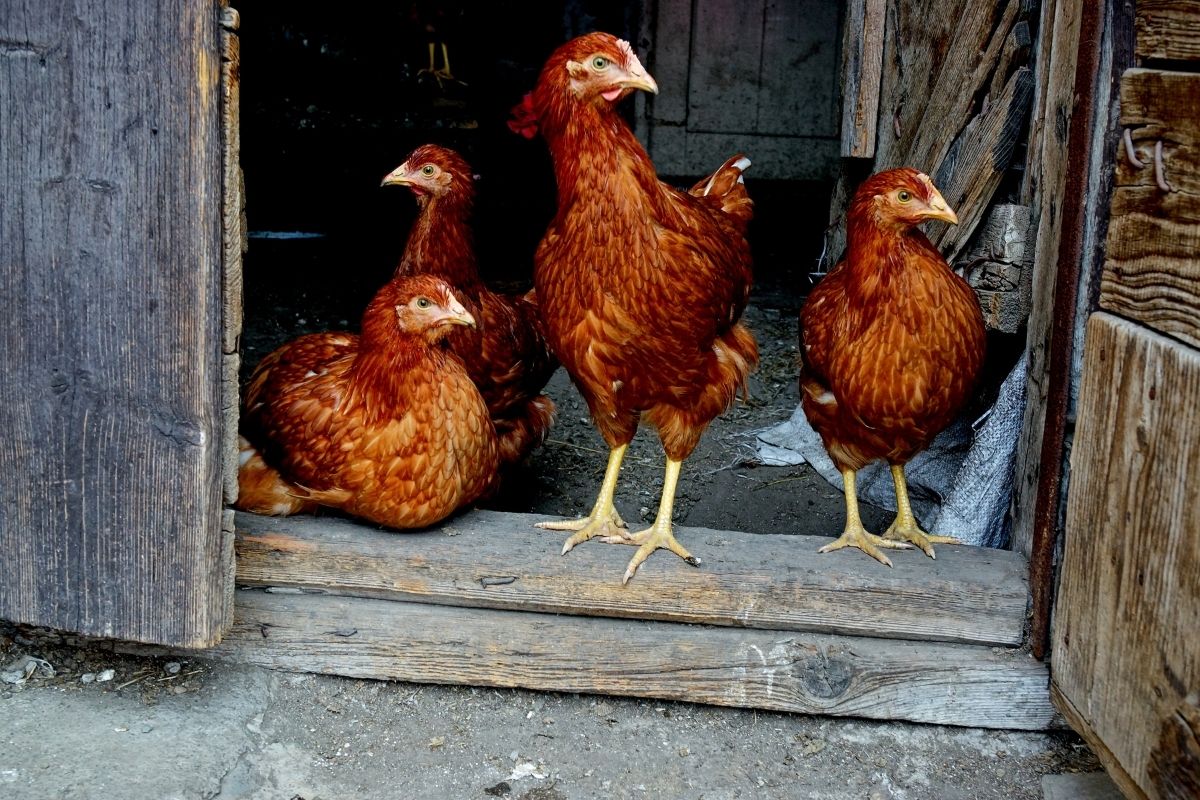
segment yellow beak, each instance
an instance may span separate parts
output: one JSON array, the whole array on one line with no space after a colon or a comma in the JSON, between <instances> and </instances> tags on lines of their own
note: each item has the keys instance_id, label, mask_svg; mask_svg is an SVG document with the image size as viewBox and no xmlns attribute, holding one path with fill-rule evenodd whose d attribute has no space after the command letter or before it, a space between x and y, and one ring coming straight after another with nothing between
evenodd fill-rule
<instances>
[{"instance_id":1,"label":"yellow beak","mask_svg":"<svg viewBox=\"0 0 1200 800\"><path fill-rule=\"evenodd\" d=\"M408 171L408 165L406 161L383 178L380 186L399 185L405 186L413 184L407 175Z\"/></svg>"},{"instance_id":2,"label":"yellow beak","mask_svg":"<svg viewBox=\"0 0 1200 800\"><path fill-rule=\"evenodd\" d=\"M929 211L923 216L927 219L944 221L953 224L958 224L958 218L954 210L950 207L943 197L940 192L934 189L929 205Z\"/></svg>"}]
</instances>

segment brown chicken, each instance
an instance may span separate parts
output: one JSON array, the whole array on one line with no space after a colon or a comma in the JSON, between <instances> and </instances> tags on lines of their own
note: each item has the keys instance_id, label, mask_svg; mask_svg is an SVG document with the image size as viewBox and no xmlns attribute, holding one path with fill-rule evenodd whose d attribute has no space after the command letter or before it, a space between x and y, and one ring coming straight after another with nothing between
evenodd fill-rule
<instances>
[{"instance_id":1,"label":"brown chicken","mask_svg":"<svg viewBox=\"0 0 1200 800\"><path fill-rule=\"evenodd\" d=\"M803 409L845 482L846 524L840 539L820 549L823 553L852 545L891 567L881 548L905 549L914 544L933 558L933 543L960 543L951 537L929 535L920 529L910 507L903 466L953 420L974 386L985 355L985 329L979 305L969 285L955 273L916 225L930 219L957 224L957 217L927 176L910 167L882 172L866 180L855 193L848 211L848 253L813 290L802 309L801 388ZM866 532L858 515L855 472L877 458L889 461L896 494L898 516L882 537Z\"/></svg>"},{"instance_id":2,"label":"brown chicken","mask_svg":"<svg viewBox=\"0 0 1200 800\"><path fill-rule=\"evenodd\" d=\"M558 365L547 347L535 295L509 296L493 292L483 283L477 265L470 219L475 192L471 168L457 152L434 145L425 145L413 151L403 163L383 179L383 185L407 186L417 198L420 208L395 275L431 274L447 281L477 322L477 328L455 330L448 338L451 348L462 360L487 403L499 437L501 458L506 464L518 461L543 441L554 419L554 402L540 393Z\"/></svg>"},{"instance_id":3,"label":"brown chicken","mask_svg":"<svg viewBox=\"0 0 1200 800\"><path fill-rule=\"evenodd\" d=\"M245 398L238 509L276 515L315 511L318 506L332 507L392 528L417 528L431 525L491 489L498 468L498 446L486 405L460 362L440 343L454 327L474 325L474 319L442 281L429 275L392 280L377 292L364 313L361 336L347 333L309 334L285 344L264 358L251 376Z\"/></svg>"},{"instance_id":4,"label":"brown chicken","mask_svg":"<svg viewBox=\"0 0 1200 800\"><path fill-rule=\"evenodd\" d=\"M558 210L536 253L535 283L551 346L588 403L591 416L611 451L599 496L591 513L582 520L540 523L543 528L576 531L564 544L563 553L599 534L605 541L639 546L622 579L626 583L652 551L664 546L694 565L700 564L672 535L672 511L680 467L712 420L727 409L757 363L757 346L751 333L738 323L751 285L750 249L744 235L753 208L740 175L750 160L736 156L686 194L659 181L650 160L617 110L617 103L637 89L657 93L657 87L627 43L608 34L594 33L572 40L553 53L541 73L532 98L532 113L551 151L557 182ZM641 419L656 427L667 456L666 475L656 519L650 529L629 534L612 500L622 459Z\"/></svg>"}]
</instances>

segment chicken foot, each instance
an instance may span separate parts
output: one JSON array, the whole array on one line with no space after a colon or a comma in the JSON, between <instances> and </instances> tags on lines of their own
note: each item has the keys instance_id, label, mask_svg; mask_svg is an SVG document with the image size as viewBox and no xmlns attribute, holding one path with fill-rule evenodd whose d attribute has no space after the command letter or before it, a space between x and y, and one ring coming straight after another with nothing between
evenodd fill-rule
<instances>
[{"instance_id":1,"label":"chicken foot","mask_svg":"<svg viewBox=\"0 0 1200 800\"><path fill-rule=\"evenodd\" d=\"M844 469L842 473L845 489L846 521L843 533L837 540L820 548L818 553L826 553L847 547L856 547L886 566L893 566L891 561L879 548L896 549L911 549L912 545L904 541L881 537L870 533L863 527L859 513L856 490L856 474L854 470Z\"/></svg>"},{"instance_id":2,"label":"chicken foot","mask_svg":"<svg viewBox=\"0 0 1200 800\"><path fill-rule=\"evenodd\" d=\"M417 76L429 74L437 81L439 88L444 88L443 81L452 81L461 85L466 86L464 82L456 78L451 72L448 57L448 48L445 42L440 42L440 48L442 53L443 67L439 69L435 68L435 42L428 42L429 59L429 67L418 70Z\"/></svg>"},{"instance_id":3,"label":"chicken foot","mask_svg":"<svg viewBox=\"0 0 1200 800\"><path fill-rule=\"evenodd\" d=\"M682 463L668 458L659 509L655 521L650 528L634 533L622 533L603 537L602 542L633 545L639 548L629 563L622 579L622 585L627 584L639 567L656 549L663 548L668 549L693 566L698 567L701 563L700 559L693 556L675 539L672 529L672 516L678 478Z\"/></svg>"},{"instance_id":4,"label":"chicken foot","mask_svg":"<svg viewBox=\"0 0 1200 800\"><path fill-rule=\"evenodd\" d=\"M586 517L575 520L539 522L536 527L548 530L576 532L565 541L562 550L563 556L577 545L599 535L609 536L627 527L617 511L613 503L619 472L628 444L624 444L611 449L603 482L595 504L590 514Z\"/></svg>"},{"instance_id":5,"label":"chicken foot","mask_svg":"<svg viewBox=\"0 0 1200 800\"><path fill-rule=\"evenodd\" d=\"M894 484L897 503L897 516L884 535L885 540L910 542L918 547L931 559L937 559L932 544L963 544L960 540L953 537L926 534L918 525L910 505L903 465L890 465Z\"/></svg>"}]
</instances>

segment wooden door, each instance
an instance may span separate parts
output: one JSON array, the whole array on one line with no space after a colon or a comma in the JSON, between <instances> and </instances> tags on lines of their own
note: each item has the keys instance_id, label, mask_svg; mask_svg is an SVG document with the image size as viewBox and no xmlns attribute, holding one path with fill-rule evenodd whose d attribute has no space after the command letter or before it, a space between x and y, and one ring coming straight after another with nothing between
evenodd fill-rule
<instances>
[{"instance_id":1,"label":"wooden door","mask_svg":"<svg viewBox=\"0 0 1200 800\"><path fill-rule=\"evenodd\" d=\"M232 362L223 343L221 10L214 0L20 3L0 2L0 316L4 317L0 370L0 618L95 636L195 646L216 642L229 617L232 569L231 526L223 526L223 461L229 439L223 416L222 374Z\"/></svg>"},{"instance_id":2,"label":"wooden door","mask_svg":"<svg viewBox=\"0 0 1200 800\"><path fill-rule=\"evenodd\" d=\"M823 180L831 176L838 152L838 40L839 4L821 0L757 0L748 3L727 0L657 0L649 69L664 90L649 102L648 150L660 174L687 177L708 174L733 153L747 152L754 161L753 178Z\"/></svg>"},{"instance_id":3,"label":"wooden door","mask_svg":"<svg viewBox=\"0 0 1200 800\"><path fill-rule=\"evenodd\" d=\"M1196 3L1138 0L1136 53L1143 63L1168 60L1174 70L1132 69L1125 72L1120 85L1120 120L1130 144L1119 143L1099 310L1088 320L1069 488L1064 552L1053 629L1052 668L1054 699L1072 725L1087 737L1125 793L1131 797L1200 798L1200 483L1200 191L1200 70L1189 68L1200 53L1200 7Z\"/></svg>"}]
</instances>

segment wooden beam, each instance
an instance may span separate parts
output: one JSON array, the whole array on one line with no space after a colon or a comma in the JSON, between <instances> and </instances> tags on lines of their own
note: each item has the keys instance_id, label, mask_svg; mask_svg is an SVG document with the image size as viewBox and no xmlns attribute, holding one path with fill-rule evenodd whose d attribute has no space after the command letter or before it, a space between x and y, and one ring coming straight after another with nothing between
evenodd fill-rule
<instances>
[{"instance_id":1,"label":"wooden beam","mask_svg":"<svg viewBox=\"0 0 1200 800\"><path fill-rule=\"evenodd\" d=\"M1100 289L1101 307L1200 348L1200 215L1200 124L1196 99L1200 94L1200 74L1141 69L1128 70L1121 80L1121 125L1128 133L1142 167L1133 166L1122 148L1116 164L1116 185L1112 199L1106 259ZM1165 189L1156 180L1155 150L1161 145Z\"/></svg>"},{"instance_id":2,"label":"wooden beam","mask_svg":"<svg viewBox=\"0 0 1200 800\"><path fill-rule=\"evenodd\" d=\"M886 0L850 0L846 3L844 27L842 79L841 157L870 158L875 155L885 28Z\"/></svg>"},{"instance_id":3,"label":"wooden beam","mask_svg":"<svg viewBox=\"0 0 1200 800\"><path fill-rule=\"evenodd\" d=\"M632 549L592 542L562 557L560 535L532 528L540 516L478 511L456 518L427 533L396 534L370 529L345 520L315 517L272 518L240 513L236 516L238 584L299 587L337 593L463 606L691 622L728 626L857 634L878 637L1015 645L1023 640L1027 597L1024 560L1010 552L970 547L942 547L935 562L917 551L898 552L891 570L856 552L817 554L817 549L829 540L819 537L752 534L681 528L678 536L704 564L696 570L665 551L651 558L628 587L619 581Z\"/></svg>"},{"instance_id":4,"label":"wooden beam","mask_svg":"<svg viewBox=\"0 0 1200 800\"><path fill-rule=\"evenodd\" d=\"M205 655L275 668L369 678L647 697L801 713L903 720L960 726L1038 730L1054 725L1056 717L1049 701L1047 669L1020 651L997 652L987 647L853 638L473 609L306 594L276 594L254 590L238 592L234 626L219 646Z\"/></svg>"},{"instance_id":5,"label":"wooden beam","mask_svg":"<svg viewBox=\"0 0 1200 800\"><path fill-rule=\"evenodd\" d=\"M1194 61L1200 59L1200 0L1136 0L1136 52L1139 59L1158 59L1176 61Z\"/></svg>"}]
</instances>

